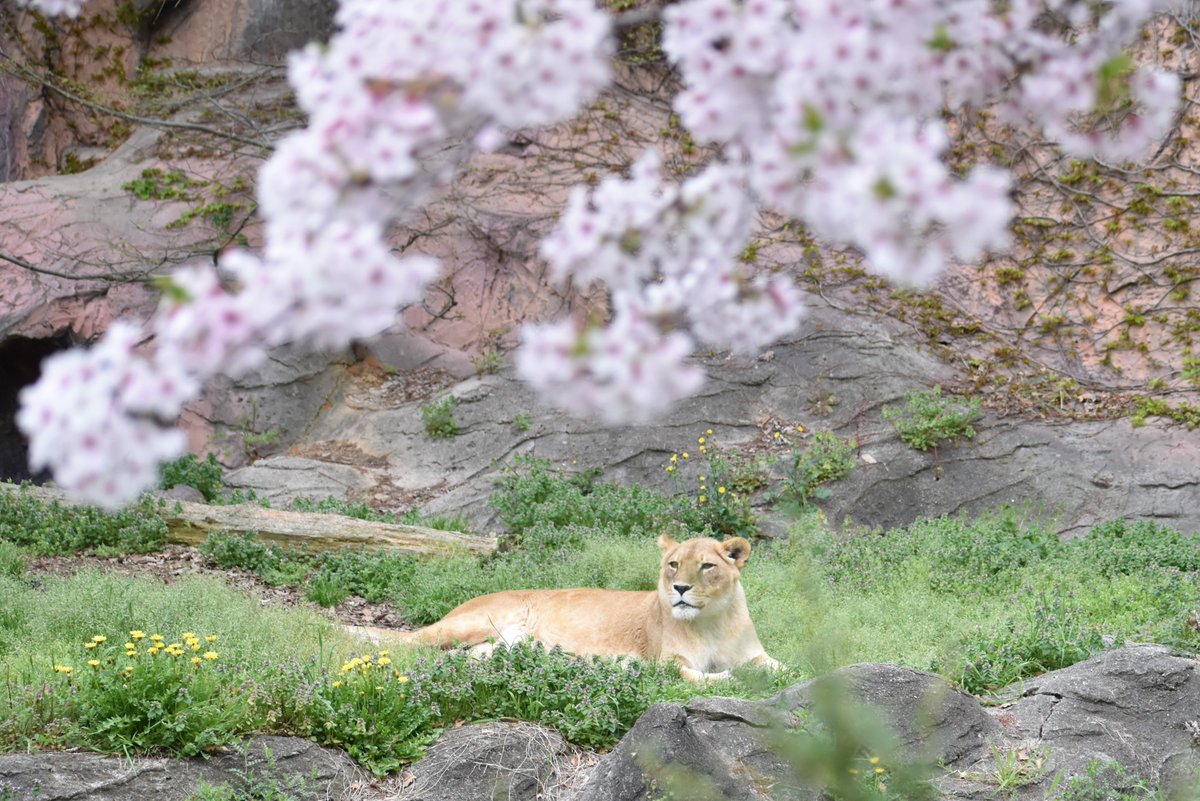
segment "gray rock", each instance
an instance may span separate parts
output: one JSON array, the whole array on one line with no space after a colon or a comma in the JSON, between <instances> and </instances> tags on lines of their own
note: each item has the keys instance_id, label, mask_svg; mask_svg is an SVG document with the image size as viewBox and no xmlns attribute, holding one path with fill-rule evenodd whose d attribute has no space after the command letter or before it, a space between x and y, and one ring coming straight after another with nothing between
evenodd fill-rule
<instances>
[{"instance_id":1,"label":"gray rock","mask_svg":"<svg viewBox=\"0 0 1200 801\"><path fill-rule=\"evenodd\" d=\"M691 787L708 786L722 798L735 799L811 799L818 794L801 780L777 747L778 734L812 709L820 690L842 681L852 697L872 708L894 730L902 755L947 767L971 763L985 751L988 740L1000 737L1000 728L974 699L954 689L941 678L921 671L886 665L859 665L840 670L825 678L795 686L766 701L756 702L725 698L700 698L684 706L663 704L652 707L594 772L579 801L635 801L655 797L656 787L680 774Z\"/></svg>"},{"instance_id":2,"label":"gray rock","mask_svg":"<svg viewBox=\"0 0 1200 801\"><path fill-rule=\"evenodd\" d=\"M833 682L840 682L894 733L899 757L932 766L939 796L952 799L996 798L1002 791L1006 798L1038 799L1096 765L1120 765L1106 774L1129 785L1140 781L1151 787L1171 787L1200 774L1200 678L1197 659L1174 656L1158 646L1134 646L1108 652L1087 661L1011 688L1014 701L987 708L934 675L890 665L857 665L788 689L763 702L707 697L685 705L659 704L649 709L615 749L600 762L580 796L580 801L637 801L658 797L673 778L683 776L694 794L708 786L720 799L816 798L778 751L778 731L812 711L815 698Z\"/></svg>"},{"instance_id":3,"label":"gray rock","mask_svg":"<svg viewBox=\"0 0 1200 801\"><path fill-rule=\"evenodd\" d=\"M1089 761L1116 762L1153 786L1184 781L1200 767L1197 755L1200 739L1200 664L1195 657L1173 656L1168 649L1157 646L1132 646L1107 652L1087 661L1025 682L1022 698L1011 708L1020 737L1042 744L1049 752L1049 777L1060 772L1068 776L1085 773Z\"/></svg>"},{"instance_id":4,"label":"gray rock","mask_svg":"<svg viewBox=\"0 0 1200 801\"><path fill-rule=\"evenodd\" d=\"M763 429L800 422L810 431L830 430L858 444L859 465L847 478L830 486L832 497L819 504L833 525L903 526L923 516L974 514L1006 504L1031 508L1054 521L1063 535L1083 534L1094 524L1117 517L1152 520L1187 531L1200 530L1200 503L1195 503L1200 472L1200 439L1181 437L1178 429L1153 425L1132 429L1126 420L1059 425L987 416L977 423L978 436L922 454L904 444L880 414L884 406L902 406L906 393L952 382L952 370L882 323L818 305L802 338L775 346L769 360L720 360L709 363L710 379L701 392L654 425L616 429L569 417L544 404L508 372L467 381L448 390L461 399L455 414L461 433L452 439L432 440L424 431L419 409L430 399L396 401L388 388L403 383L403 375L388 377L382 387L348 390L304 433L297 448L346 444L384 459L367 463L340 462L362 478L350 482L342 471L320 486L305 478L304 491L370 500L389 508L416 504L431 512L464 512L481 531L499 526L488 501L500 469L516 454L533 454L574 470L602 466L607 480L672 492L681 490L662 469L671 454L693 444L698 433L712 427L723 445L771 445ZM266 458L239 475L237 481L253 487L271 483L280 497L290 495L286 481L263 477L284 467ZM519 414L527 415L532 426L522 431L512 424Z\"/></svg>"},{"instance_id":5,"label":"gray rock","mask_svg":"<svg viewBox=\"0 0 1200 801\"><path fill-rule=\"evenodd\" d=\"M308 741L289 737L259 736L252 739L242 751L230 750L202 759L180 760L161 758L124 758L87 753L59 752L0 755L0 796L15 801L142 801L151 797L163 801L184 801L204 782L216 786L226 783L243 789L246 781L273 783L281 789L304 787L312 799L341 799L366 783L366 777L344 753L319 747Z\"/></svg>"},{"instance_id":6,"label":"gray rock","mask_svg":"<svg viewBox=\"0 0 1200 801\"><path fill-rule=\"evenodd\" d=\"M566 759L572 750L556 731L532 724L499 722L466 726L449 730L408 773L398 794L391 801L532 801L547 796L558 772L559 763Z\"/></svg>"}]
</instances>

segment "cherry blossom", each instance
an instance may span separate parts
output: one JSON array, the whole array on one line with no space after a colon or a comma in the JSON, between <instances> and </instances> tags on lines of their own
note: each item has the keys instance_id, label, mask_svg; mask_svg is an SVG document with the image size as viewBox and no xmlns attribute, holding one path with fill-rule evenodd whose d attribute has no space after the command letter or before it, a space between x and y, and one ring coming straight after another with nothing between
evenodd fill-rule
<instances>
[{"instance_id":1,"label":"cherry blossom","mask_svg":"<svg viewBox=\"0 0 1200 801\"><path fill-rule=\"evenodd\" d=\"M683 81L673 106L688 131L720 156L682 181L666 175L654 151L590 188L576 188L540 252L558 283L604 287L612 304L608 323L568 319L527 326L515 361L518 373L562 408L615 423L648 421L698 389L704 376L692 355L700 346L746 356L795 330L804 313L801 294L790 277L742 259L760 208L796 219L820 240L861 249L869 268L900 282L926 285L951 262L977 260L1008 245L1011 175L984 164L959 175L946 167L947 115L968 105L994 108L1013 125L1037 125L1069 153L1121 161L1142 159L1174 124L1179 98L1179 76L1135 64L1123 51L1165 0L1118 0L1100 5L1063 0L683 0L662 9L662 45ZM184 448L173 420L213 375L250 370L283 342L333 348L392 326L401 307L419 300L439 269L430 257L394 254L385 233L439 193L472 151L497 148L505 130L550 125L571 117L608 85L613 47L610 17L590 0L342 0L330 42L303 48L289 58L288 76L309 124L284 138L260 172L257 190L266 241L261 253L226 251L217 264L178 269L149 328L118 322L92 349L53 356L37 384L23 391L18 423L29 436L33 467L52 467L58 483L100 503L120 504L154 481L156 465ZM25 0L42 13L76 15L82 4L71 0ZM1052 30L1045 19L1063 20L1071 35Z\"/></svg>"}]
</instances>

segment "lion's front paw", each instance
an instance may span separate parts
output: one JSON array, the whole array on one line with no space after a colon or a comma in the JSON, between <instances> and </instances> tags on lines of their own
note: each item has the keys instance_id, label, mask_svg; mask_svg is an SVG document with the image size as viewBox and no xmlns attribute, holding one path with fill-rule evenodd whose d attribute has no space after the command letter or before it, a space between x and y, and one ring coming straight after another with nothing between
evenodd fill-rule
<instances>
[{"instance_id":1,"label":"lion's front paw","mask_svg":"<svg viewBox=\"0 0 1200 801\"><path fill-rule=\"evenodd\" d=\"M707 672L699 671L689 667L680 667L680 675L686 680L699 683L705 683L726 680L731 677L731 672L727 670L718 672Z\"/></svg>"},{"instance_id":2,"label":"lion's front paw","mask_svg":"<svg viewBox=\"0 0 1200 801\"><path fill-rule=\"evenodd\" d=\"M778 672L783 672L786 668L782 663L766 654L764 654L753 660L754 664L767 669Z\"/></svg>"}]
</instances>

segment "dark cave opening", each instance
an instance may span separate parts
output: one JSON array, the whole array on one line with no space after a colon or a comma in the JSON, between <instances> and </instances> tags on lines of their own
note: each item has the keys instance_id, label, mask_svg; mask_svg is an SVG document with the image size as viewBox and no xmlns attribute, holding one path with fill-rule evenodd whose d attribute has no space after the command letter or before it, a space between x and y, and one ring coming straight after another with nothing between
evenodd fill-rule
<instances>
[{"instance_id":1,"label":"dark cave opening","mask_svg":"<svg viewBox=\"0 0 1200 801\"><path fill-rule=\"evenodd\" d=\"M42 361L50 355L69 346L68 337L36 338L17 336L0 341L0 480L19 482L27 480L42 483L50 478L46 470L34 475L28 464L28 441L17 427L15 417L19 406L18 397L21 389L37 380L40 375Z\"/></svg>"}]
</instances>

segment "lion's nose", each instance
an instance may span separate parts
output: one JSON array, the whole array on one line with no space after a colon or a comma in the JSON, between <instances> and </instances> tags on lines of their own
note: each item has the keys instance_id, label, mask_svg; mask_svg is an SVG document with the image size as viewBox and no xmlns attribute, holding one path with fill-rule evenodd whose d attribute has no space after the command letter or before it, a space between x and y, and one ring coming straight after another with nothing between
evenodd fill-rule
<instances>
[{"instance_id":1,"label":"lion's nose","mask_svg":"<svg viewBox=\"0 0 1200 801\"><path fill-rule=\"evenodd\" d=\"M680 584L674 584L673 587L680 596L684 595L689 589L690 591L692 585Z\"/></svg>"}]
</instances>

